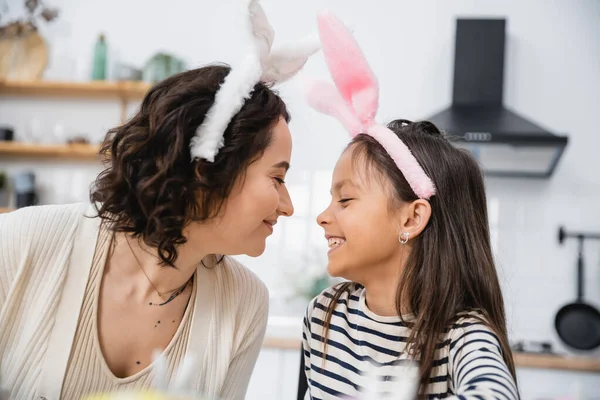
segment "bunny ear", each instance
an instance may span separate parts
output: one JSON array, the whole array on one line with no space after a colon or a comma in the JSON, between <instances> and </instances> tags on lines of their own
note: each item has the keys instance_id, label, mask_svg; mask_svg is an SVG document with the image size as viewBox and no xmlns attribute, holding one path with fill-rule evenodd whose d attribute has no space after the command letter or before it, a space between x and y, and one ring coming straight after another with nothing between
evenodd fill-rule
<instances>
[{"instance_id":1,"label":"bunny ear","mask_svg":"<svg viewBox=\"0 0 600 400\"><path fill-rule=\"evenodd\" d=\"M317 21L323 52L331 75L340 93L347 103L351 105L364 125L368 126L372 124L377 113L379 93L377 80L351 32L333 13L327 11L319 14Z\"/></svg>"},{"instance_id":2,"label":"bunny ear","mask_svg":"<svg viewBox=\"0 0 600 400\"><path fill-rule=\"evenodd\" d=\"M319 38L316 36L310 36L300 41L293 46L287 46L281 49L275 50L271 52L266 60L263 64L263 73L261 77L261 81L269 83L280 83L285 81L294 76L305 64L310 56L317 52L320 48Z\"/></svg>"},{"instance_id":3,"label":"bunny ear","mask_svg":"<svg viewBox=\"0 0 600 400\"><path fill-rule=\"evenodd\" d=\"M254 39L257 44L261 63L265 62L271 50L274 39L275 33L267 18L263 9L258 0L250 0L248 6Z\"/></svg>"},{"instance_id":4,"label":"bunny ear","mask_svg":"<svg viewBox=\"0 0 600 400\"><path fill-rule=\"evenodd\" d=\"M250 98L256 84L260 82L271 83L278 83L293 76L305 63L307 58L321 46L316 47L308 41L299 50L270 56L275 34L258 0L246 0L249 14L249 20L252 31L252 39L247 53L240 64L231 70L216 93L214 102L208 111L202 123L196 130L195 134L190 143L190 153L192 161L203 159L209 162L214 162L215 157L224 145L224 132L234 116L238 113L243 106L246 99Z\"/></svg>"},{"instance_id":5,"label":"bunny ear","mask_svg":"<svg viewBox=\"0 0 600 400\"><path fill-rule=\"evenodd\" d=\"M333 116L340 121L345 128L353 137L362 132L363 128L361 122L349 105L344 100L339 93L336 87L330 83L318 81L313 81L307 86L306 98L310 106L319 112Z\"/></svg>"}]
</instances>

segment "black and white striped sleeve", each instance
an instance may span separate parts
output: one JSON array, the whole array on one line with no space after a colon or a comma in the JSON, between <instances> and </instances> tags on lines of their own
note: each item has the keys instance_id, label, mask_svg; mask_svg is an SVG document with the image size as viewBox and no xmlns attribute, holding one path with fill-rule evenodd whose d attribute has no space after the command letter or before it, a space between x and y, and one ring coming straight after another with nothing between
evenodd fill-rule
<instances>
[{"instance_id":1,"label":"black and white striped sleeve","mask_svg":"<svg viewBox=\"0 0 600 400\"><path fill-rule=\"evenodd\" d=\"M452 399L469 400L519 400L518 388L503 358L499 341L495 333L484 323L470 319L458 321L450 334L449 372L450 372L455 395Z\"/></svg>"},{"instance_id":2,"label":"black and white striped sleeve","mask_svg":"<svg viewBox=\"0 0 600 400\"><path fill-rule=\"evenodd\" d=\"M309 341L311 336L310 329L309 315L308 314L304 318L303 325L302 352L303 350L304 360L305 372L307 375L307 379L309 374L310 366L310 353L311 353Z\"/></svg>"},{"instance_id":3,"label":"black and white striped sleeve","mask_svg":"<svg viewBox=\"0 0 600 400\"><path fill-rule=\"evenodd\" d=\"M306 312L303 322L303 328L302 347L304 372L306 377L307 383L310 381L311 373L311 349L310 345L311 341L311 319L312 313L314 309L314 304L317 299L313 299L308 306ZM310 394L310 386L309 384L305 398L309 399L312 398Z\"/></svg>"}]
</instances>

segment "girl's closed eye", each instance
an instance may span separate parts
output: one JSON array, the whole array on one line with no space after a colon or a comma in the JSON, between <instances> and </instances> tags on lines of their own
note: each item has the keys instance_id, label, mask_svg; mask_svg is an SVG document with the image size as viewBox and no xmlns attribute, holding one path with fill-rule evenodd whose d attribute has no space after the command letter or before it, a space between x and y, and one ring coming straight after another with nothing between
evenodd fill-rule
<instances>
[{"instance_id":1,"label":"girl's closed eye","mask_svg":"<svg viewBox=\"0 0 600 400\"><path fill-rule=\"evenodd\" d=\"M350 201L355 200L352 198L341 198L341 199L337 201L341 204L342 204L342 207L346 207L349 203Z\"/></svg>"}]
</instances>

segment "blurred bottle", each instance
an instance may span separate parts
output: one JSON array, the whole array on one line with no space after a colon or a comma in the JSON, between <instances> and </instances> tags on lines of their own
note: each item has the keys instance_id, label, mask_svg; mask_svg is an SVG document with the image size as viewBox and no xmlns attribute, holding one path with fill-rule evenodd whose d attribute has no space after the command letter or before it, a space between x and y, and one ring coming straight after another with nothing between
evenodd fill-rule
<instances>
[{"instance_id":1,"label":"blurred bottle","mask_svg":"<svg viewBox=\"0 0 600 400\"><path fill-rule=\"evenodd\" d=\"M94 53L92 73L92 80L106 80L107 55L107 46L104 34L100 34L94 48Z\"/></svg>"}]
</instances>

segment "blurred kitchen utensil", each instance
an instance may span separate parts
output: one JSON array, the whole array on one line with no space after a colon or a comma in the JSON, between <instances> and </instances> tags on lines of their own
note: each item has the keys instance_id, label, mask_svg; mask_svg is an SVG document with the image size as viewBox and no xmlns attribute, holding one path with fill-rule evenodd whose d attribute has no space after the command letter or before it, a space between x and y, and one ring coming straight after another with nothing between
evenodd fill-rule
<instances>
[{"instance_id":1,"label":"blurred kitchen utensil","mask_svg":"<svg viewBox=\"0 0 600 400\"><path fill-rule=\"evenodd\" d=\"M577 297L575 302L566 305L561 308L556 315L555 320L555 328L560 338L564 343L573 348L579 350L592 350L600 347L600 312L595 307L584 302L584 267L583 246L585 238L594 239L600 239L600 234L580 234L567 233L562 226L559 230L559 243L562 244L567 237L575 237L578 241L577 270Z\"/></svg>"}]
</instances>

